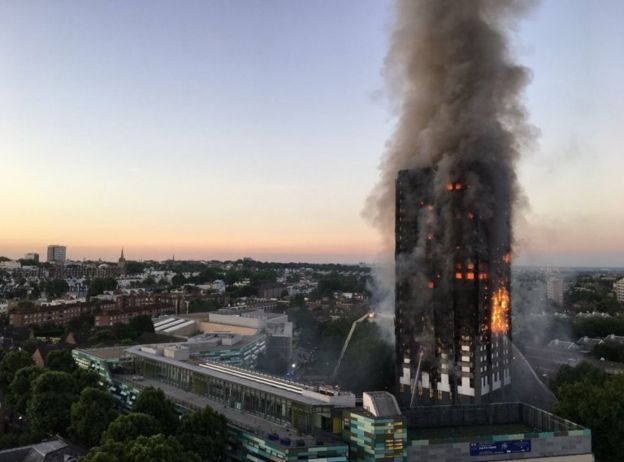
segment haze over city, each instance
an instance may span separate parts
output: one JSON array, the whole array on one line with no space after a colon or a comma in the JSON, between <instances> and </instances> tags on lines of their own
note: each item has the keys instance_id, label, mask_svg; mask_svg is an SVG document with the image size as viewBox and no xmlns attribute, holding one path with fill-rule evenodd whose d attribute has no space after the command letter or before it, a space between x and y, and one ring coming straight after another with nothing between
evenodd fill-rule
<instances>
[{"instance_id":1,"label":"haze over city","mask_svg":"<svg viewBox=\"0 0 624 462\"><path fill-rule=\"evenodd\" d=\"M251 257L277 261L371 261L384 249L380 235L361 214L367 196L378 178L378 163L396 123L381 71L388 46L389 1L366 0L331 2L282 2L189 2L185 9L165 1L105 2L0 2L0 100L0 153L3 177L1 255L17 258L53 243L68 245L68 257L116 259L122 246L130 259ZM624 43L620 29L624 5L616 0L604 1L595 9L588 2L545 0L519 25L514 38L514 56L534 74L524 96L530 123L538 129L534 146L527 146L519 165L519 177L528 205L515 231L517 262L532 265L620 266L624 256L624 218L617 201L624 196L624 160L618 130L624 123L623 67Z\"/></svg>"}]
</instances>

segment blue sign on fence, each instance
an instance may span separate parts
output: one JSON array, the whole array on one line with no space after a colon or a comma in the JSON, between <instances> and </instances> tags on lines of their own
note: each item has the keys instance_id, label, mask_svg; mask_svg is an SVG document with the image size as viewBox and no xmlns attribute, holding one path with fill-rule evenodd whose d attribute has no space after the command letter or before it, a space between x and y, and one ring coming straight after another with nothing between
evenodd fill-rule
<instances>
[{"instance_id":1,"label":"blue sign on fence","mask_svg":"<svg viewBox=\"0 0 624 462\"><path fill-rule=\"evenodd\" d=\"M512 440L510 441L480 442L476 442L470 443L470 455L473 456L488 455L514 453L522 453L531 452L531 440Z\"/></svg>"}]
</instances>

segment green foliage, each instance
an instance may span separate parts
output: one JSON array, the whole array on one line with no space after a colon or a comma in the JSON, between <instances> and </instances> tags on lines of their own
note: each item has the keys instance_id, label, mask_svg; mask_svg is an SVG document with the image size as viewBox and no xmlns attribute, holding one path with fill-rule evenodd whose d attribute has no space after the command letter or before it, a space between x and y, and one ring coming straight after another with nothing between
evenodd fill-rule
<instances>
[{"instance_id":1,"label":"green foliage","mask_svg":"<svg viewBox=\"0 0 624 462\"><path fill-rule=\"evenodd\" d=\"M593 337L604 337L611 334L620 335L624 335L624 319L615 317L589 317L587 318L577 318L572 325L574 338L579 338L584 336Z\"/></svg>"},{"instance_id":2,"label":"green foliage","mask_svg":"<svg viewBox=\"0 0 624 462\"><path fill-rule=\"evenodd\" d=\"M86 333L90 332L94 325L94 316L92 313L84 312L77 317L73 318L69 321L67 331L69 332Z\"/></svg>"},{"instance_id":3,"label":"green foliage","mask_svg":"<svg viewBox=\"0 0 624 462\"><path fill-rule=\"evenodd\" d=\"M70 350L62 349L54 350L49 353L46 359L46 367L52 370L65 372L72 373L77 367L73 358Z\"/></svg>"},{"instance_id":4,"label":"green foliage","mask_svg":"<svg viewBox=\"0 0 624 462\"><path fill-rule=\"evenodd\" d=\"M300 335L299 342L302 347L309 350L317 346L320 342L320 334L321 328L320 324L310 311L306 307L301 307L293 313L293 320L295 325L300 331Z\"/></svg>"},{"instance_id":5,"label":"green foliage","mask_svg":"<svg viewBox=\"0 0 624 462\"><path fill-rule=\"evenodd\" d=\"M71 405L78 397L78 383L72 375L65 372L53 371L48 371L39 376L33 383L32 397L28 403L27 414L33 432L42 435L61 433L65 432L70 423L70 413Z\"/></svg>"},{"instance_id":6,"label":"green foliage","mask_svg":"<svg viewBox=\"0 0 624 462\"><path fill-rule=\"evenodd\" d=\"M87 387L98 388L100 387L99 383L100 379L99 375L93 371L87 370L80 368L76 368L72 374L77 383L78 389L81 390Z\"/></svg>"},{"instance_id":7,"label":"green foliage","mask_svg":"<svg viewBox=\"0 0 624 462\"><path fill-rule=\"evenodd\" d=\"M588 381L598 384L602 384L607 376L598 368L586 362L583 362L574 367L567 365L561 366L557 374L550 384L551 388L556 395L559 395L559 391L562 386L576 383L584 381Z\"/></svg>"},{"instance_id":8,"label":"green foliage","mask_svg":"<svg viewBox=\"0 0 624 462\"><path fill-rule=\"evenodd\" d=\"M179 441L185 449L192 451L200 456L202 461L216 462L224 460L227 440L227 422L224 416L207 407L200 411L190 413L183 416L178 427L177 437Z\"/></svg>"},{"instance_id":9,"label":"green foliage","mask_svg":"<svg viewBox=\"0 0 624 462\"><path fill-rule=\"evenodd\" d=\"M313 295L318 298L328 296L332 296L334 292L346 292L363 293L366 291L366 287L368 276L345 275L335 272L329 274L320 276L318 280L318 285Z\"/></svg>"},{"instance_id":10,"label":"green foliage","mask_svg":"<svg viewBox=\"0 0 624 462\"><path fill-rule=\"evenodd\" d=\"M221 279L224 277L223 273L219 270L215 268L205 268L200 271L199 274L190 278L188 281L197 284L203 284L208 282L212 282L216 280Z\"/></svg>"},{"instance_id":11,"label":"green foliage","mask_svg":"<svg viewBox=\"0 0 624 462\"><path fill-rule=\"evenodd\" d=\"M132 318L129 322L129 326L134 333L134 339L143 333L154 333L154 326L150 316L146 315L140 315Z\"/></svg>"},{"instance_id":12,"label":"green foliage","mask_svg":"<svg viewBox=\"0 0 624 462\"><path fill-rule=\"evenodd\" d=\"M129 414L120 416L111 423L105 433L103 434L102 441L107 441L125 443L135 439L141 436L149 436L161 433L161 427L159 422L153 416L142 413L133 412Z\"/></svg>"},{"instance_id":13,"label":"green foliage","mask_svg":"<svg viewBox=\"0 0 624 462\"><path fill-rule=\"evenodd\" d=\"M140 315L131 319L128 324L119 323L107 328L97 330L93 335L89 337L88 341L90 345L107 345L132 344L142 333L154 333L153 323L148 315Z\"/></svg>"},{"instance_id":14,"label":"green foliage","mask_svg":"<svg viewBox=\"0 0 624 462\"><path fill-rule=\"evenodd\" d=\"M128 459L126 455L126 444L110 441L106 441L102 445L92 448L84 457L80 459L80 462L128 462Z\"/></svg>"},{"instance_id":15,"label":"green foliage","mask_svg":"<svg viewBox=\"0 0 624 462\"><path fill-rule=\"evenodd\" d=\"M391 345L383 339L381 330L377 324L365 322L358 325L347 350L337 377L337 382L344 388L358 393L368 390L391 390L394 380L394 372L393 349Z\"/></svg>"},{"instance_id":16,"label":"green foliage","mask_svg":"<svg viewBox=\"0 0 624 462\"><path fill-rule=\"evenodd\" d=\"M69 286L65 280L61 279L55 279L46 282L44 288L48 299L58 298L64 296L69 290Z\"/></svg>"},{"instance_id":17,"label":"green foliage","mask_svg":"<svg viewBox=\"0 0 624 462\"><path fill-rule=\"evenodd\" d=\"M173 434L176 430L178 422L178 417L173 403L165 397L164 393L161 389L157 389L153 387L147 387L140 393L135 402L133 408L133 412L143 413L154 417L160 424L163 431L168 434Z\"/></svg>"},{"instance_id":18,"label":"green foliage","mask_svg":"<svg viewBox=\"0 0 624 462\"><path fill-rule=\"evenodd\" d=\"M179 273L173 276L171 281L173 286L178 287L184 285L187 281L185 276Z\"/></svg>"},{"instance_id":19,"label":"green foliage","mask_svg":"<svg viewBox=\"0 0 624 462\"><path fill-rule=\"evenodd\" d=\"M21 414L25 414L27 409L27 405L32 395L32 389L34 381L45 371L37 366L29 366L19 369L16 373L13 380L10 385L7 394L7 402L13 410Z\"/></svg>"},{"instance_id":20,"label":"green foliage","mask_svg":"<svg viewBox=\"0 0 624 462\"><path fill-rule=\"evenodd\" d=\"M101 446L91 449L88 453L81 461L85 462L200 462L201 460L197 454L191 452L185 451L185 449L176 438L159 434L148 437L141 436L124 444L111 441L107 441Z\"/></svg>"},{"instance_id":21,"label":"green foliage","mask_svg":"<svg viewBox=\"0 0 624 462\"><path fill-rule=\"evenodd\" d=\"M30 355L32 356L32 355L40 345L44 343L44 342L38 339L34 338L29 338L21 344L21 349L25 351Z\"/></svg>"},{"instance_id":22,"label":"green foliage","mask_svg":"<svg viewBox=\"0 0 624 462\"><path fill-rule=\"evenodd\" d=\"M257 363L257 368L258 370L269 374L281 376L287 372L289 365L287 359L281 356L274 355L270 356L263 352L258 356Z\"/></svg>"},{"instance_id":23,"label":"green foliage","mask_svg":"<svg viewBox=\"0 0 624 462\"><path fill-rule=\"evenodd\" d=\"M102 434L113 420L118 416L114 408L115 404L114 399L109 393L99 389L87 387L80 394L79 400L71 406L71 424L68 431L71 436L89 447L94 446L99 443Z\"/></svg>"},{"instance_id":24,"label":"green foliage","mask_svg":"<svg viewBox=\"0 0 624 462\"><path fill-rule=\"evenodd\" d=\"M207 299L192 299L189 304L189 313L206 312L213 311L219 309L221 306L217 300L211 299L205 300Z\"/></svg>"},{"instance_id":25,"label":"green foliage","mask_svg":"<svg viewBox=\"0 0 624 462\"><path fill-rule=\"evenodd\" d=\"M595 382L588 378L578 381L563 384L558 388L559 400L554 412L562 417L588 427L592 430L592 447L597 459L602 462L615 462L621 460L621 456L624 452L624 376L615 376L606 379L602 382Z\"/></svg>"},{"instance_id":26,"label":"green foliage","mask_svg":"<svg viewBox=\"0 0 624 462\"><path fill-rule=\"evenodd\" d=\"M602 343L595 346L592 351L592 355L599 359L602 358L609 361L620 362L624 362L624 345L620 344L616 342L611 342L607 341Z\"/></svg>"},{"instance_id":27,"label":"green foliage","mask_svg":"<svg viewBox=\"0 0 624 462\"><path fill-rule=\"evenodd\" d=\"M89 282L88 296L90 297L102 294L106 291L115 290L117 287L117 282L115 278L109 277L104 278L95 278Z\"/></svg>"},{"instance_id":28,"label":"green foliage","mask_svg":"<svg viewBox=\"0 0 624 462\"><path fill-rule=\"evenodd\" d=\"M0 362L0 389L6 391L13 380L17 372L22 368L34 365L31 355L24 351L12 351L7 353L6 353Z\"/></svg>"},{"instance_id":29,"label":"green foliage","mask_svg":"<svg viewBox=\"0 0 624 462\"><path fill-rule=\"evenodd\" d=\"M125 270L127 274L141 274L145 269L145 264L141 262L133 261L127 261L125 266Z\"/></svg>"},{"instance_id":30,"label":"green foliage","mask_svg":"<svg viewBox=\"0 0 624 462\"><path fill-rule=\"evenodd\" d=\"M178 462L182 461L197 462L201 460L196 454L183 450L185 449L176 438L160 434L148 437L142 436L129 443L126 450L129 462Z\"/></svg>"}]
</instances>

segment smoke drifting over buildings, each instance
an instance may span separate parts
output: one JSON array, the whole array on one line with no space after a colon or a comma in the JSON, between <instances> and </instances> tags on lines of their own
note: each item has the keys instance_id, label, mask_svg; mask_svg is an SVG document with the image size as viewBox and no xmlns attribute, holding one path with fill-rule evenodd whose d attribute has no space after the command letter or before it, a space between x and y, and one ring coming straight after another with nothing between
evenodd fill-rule
<instances>
[{"instance_id":1,"label":"smoke drifting over buildings","mask_svg":"<svg viewBox=\"0 0 624 462\"><path fill-rule=\"evenodd\" d=\"M531 131L526 122L525 111L519 97L529 78L529 70L512 62L507 37L510 27L533 2L518 0L396 0L393 31L384 70L393 104L398 114L398 123L381 164L381 180L369 197L366 213L391 241L394 224L394 193L396 177L400 170L423 167L437 167L436 178L441 190L458 173L484 182L475 193L488 189L503 192L504 196L478 195L481 209L495 209L498 201L508 204L510 199L518 197L514 165L522 145Z\"/></svg>"},{"instance_id":2,"label":"smoke drifting over buildings","mask_svg":"<svg viewBox=\"0 0 624 462\"><path fill-rule=\"evenodd\" d=\"M518 0L397 0L390 50L386 59L385 71L398 114L398 123L381 164L381 180L368 199L367 213L381 230L390 246L396 229L396 334L399 380L412 405L417 395L423 400L457 402L462 395L472 403L507 384L511 334L510 297L511 224L513 207L520 197L514 168L524 143L531 134L519 95L530 78L528 70L514 63L508 45L509 29L533 2Z\"/></svg>"}]
</instances>

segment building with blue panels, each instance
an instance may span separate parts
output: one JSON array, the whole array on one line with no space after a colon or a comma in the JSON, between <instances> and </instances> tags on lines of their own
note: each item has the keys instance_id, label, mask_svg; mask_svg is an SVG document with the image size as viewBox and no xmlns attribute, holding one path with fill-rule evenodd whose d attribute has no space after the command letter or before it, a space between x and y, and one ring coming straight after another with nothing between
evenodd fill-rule
<instances>
[{"instance_id":1,"label":"building with blue panels","mask_svg":"<svg viewBox=\"0 0 624 462\"><path fill-rule=\"evenodd\" d=\"M350 444L350 460L366 462L400 462L405 460L406 454L407 432L405 421L394 396L387 392L364 392L363 397L363 407L344 411L343 421L343 439Z\"/></svg>"}]
</instances>

